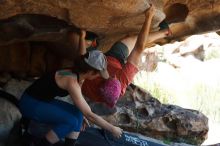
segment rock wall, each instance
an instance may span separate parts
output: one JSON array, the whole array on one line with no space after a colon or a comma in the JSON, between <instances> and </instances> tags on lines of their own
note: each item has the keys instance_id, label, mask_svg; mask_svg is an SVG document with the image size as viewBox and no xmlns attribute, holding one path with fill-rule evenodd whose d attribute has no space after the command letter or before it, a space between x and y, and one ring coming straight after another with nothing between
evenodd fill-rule
<instances>
[{"instance_id":1,"label":"rock wall","mask_svg":"<svg viewBox=\"0 0 220 146\"><path fill-rule=\"evenodd\" d=\"M175 36L175 37L179 37L189 35L202 33L206 32L215 31L219 30L220 16L219 18L220 12L220 1L214 1L216 0L211 1L201 0L194 0L190 1L186 0L166 0L164 7L165 12L167 17L167 21L172 22L173 22L171 26L172 29Z\"/></svg>"},{"instance_id":2,"label":"rock wall","mask_svg":"<svg viewBox=\"0 0 220 146\"><path fill-rule=\"evenodd\" d=\"M93 32L98 33L99 49L105 51L109 49L114 42L128 34L138 34L144 20L144 11L148 8L150 3L154 4L156 8L156 12L152 22L151 31L155 31L159 29L158 24L164 19L168 22L174 35L168 39L161 41L161 43L166 43L171 40L194 34L203 33L209 31L217 31L220 27L220 1L214 0L207 1L207 0L134 0L119 1L97 0L79 0L81 1L71 0L62 1L56 0L42 0L38 1L30 0L2 0L0 3L0 55L0 71L15 72L14 74L18 76L25 76L25 74L33 74L33 76L39 75L43 72L54 69L63 65L63 62L70 62L78 55L78 43L77 36L78 28L82 28ZM74 41L68 35L68 30L73 30L76 32Z\"/></svg>"},{"instance_id":3,"label":"rock wall","mask_svg":"<svg viewBox=\"0 0 220 146\"><path fill-rule=\"evenodd\" d=\"M12 128L13 130L18 123L21 118L21 114L16 106L10 102L4 99L3 94L2 96L2 91L0 91L0 107L1 105L0 114L0 122L1 120L0 127L0 145L5 145L3 144L7 141L8 143L10 138L11 141L13 137L13 140L17 139L14 137L18 137L18 135L14 133L16 132L14 130L12 135Z\"/></svg>"},{"instance_id":4,"label":"rock wall","mask_svg":"<svg viewBox=\"0 0 220 146\"><path fill-rule=\"evenodd\" d=\"M173 33L172 37L159 41L162 43L166 43L171 40L194 34L203 33L209 31L217 31L220 27L220 1L216 0L157 0L128 0L124 1L92 0L82 0L78 1L68 0L63 1L55 0L42 0L38 1L30 0L2 0L0 3L0 55L0 71L15 72L14 74L18 76L25 76L25 74L33 74L33 76L39 75L43 72L62 66L64 62L71 62L78 54L78 41L77 36L78 28L82 28L94 32L98 34L99 50L107 51L114 42L128 34L138 34L144 20L144 11L148 8L150 3L154 4L156 8L156 12L152 22L151 31L155 31L159 29L158 24L164 19L168 22ZM68 35L68 30L73 30L76 32L74 41Z\"/></svg>"},{"instance_id":5,"label":"rock wall","mask_svg":"<svg viewBox=\"0 0 220 146\"><path fill-rule=\"evenodd\" d=\"M171 23L171 29L173 30L174 38L177 37L200 33L208 31L215 31L219 30L219 24L220 2L217 0L177 0L136 0L116 1L112 1L104 0L100 1L96 0L86 0L76 1L68 0L64 1L54 0L42 0L38 1L30 0L20 0L19 2L16 0L4 0L0 2L1 13L0 11L0 19L4 20L8 18L25 14L35 14L56 18L65 22L70 25L72 25L92 31L97 33L102 41L104 46L116 39L117 39L128 33L137 33L139 30L144 20L144 16L143 12L149 7L149 3L153 3L156 7L157 10L152 25L152 31L158 29L158 25L162 20L166 18L167 22ZM25 25L26 21L24 18L23 20L19 22L20 26Z\"/></svg>"}]
</instances>

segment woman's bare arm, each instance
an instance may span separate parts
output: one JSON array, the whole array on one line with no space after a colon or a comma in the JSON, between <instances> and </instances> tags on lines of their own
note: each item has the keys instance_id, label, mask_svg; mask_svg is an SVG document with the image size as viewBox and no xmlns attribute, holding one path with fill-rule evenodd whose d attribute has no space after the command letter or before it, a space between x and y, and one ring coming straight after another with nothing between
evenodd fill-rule
<instances>
[{"instance_id":1,"label":"woman's bare arm","mask_svg":"<svg viewBox=\"0 0 220 146\"><path fill-rule=\"evenodd\" d=\"M68 90L75 104L80 110L83 114L88 120L104 129L108 130L109 131L116 137L120 137L122 133L122 129L118 127L114 126L106 121L102 118L96 114L92 112L89 106L85 100L82 95L80 86L77 84L72 82L72 83L70 82L68 86Z\"/></svg>"},{"instance_id":2,"label":"woman's bare arm","mask_svg":"<svg viewBox=\"0 0 220 146\"><path fill-rule=\"evenodd\" d=\"M82 55L86 54L86 41L85 43L86 31L85 30L81 30L80 32L79 45L79 49L80 55Z\"/></svg>"},{"instance_id":3,"label":"woman's bare arm","mask_svg":"<svg viewBox=\"0 0 220 146\"><path fill-rule=\"evenodd\" d=\"M69 75L68 76L64 76L56 75L56 81L59 87L68 91L74 103L80 110L83 114L88 120L104 129L108 130L109 131L116 137L120 137L123 131L122 129L113 125L109 123L99 116L92 112L89 106L83 97L81 91L81 89L79 85L74 77Z\"/></svg>"}]
</instances>

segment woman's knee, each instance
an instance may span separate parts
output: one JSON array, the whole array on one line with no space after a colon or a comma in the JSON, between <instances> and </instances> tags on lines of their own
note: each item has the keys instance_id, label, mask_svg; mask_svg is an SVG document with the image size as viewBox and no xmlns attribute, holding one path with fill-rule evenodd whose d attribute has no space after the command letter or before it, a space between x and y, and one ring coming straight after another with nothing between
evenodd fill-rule
<instances>
[{"instance_id":1,"label":"woman's knee","mask_svg":"<svg viewBox=\"0 0 220 146\"><path fill-rule=\"evenodd\" d=\"M83 115L81 113L77 113L79 114L66 118L64 124L68 126L66 127L68 127L73 131L79 131L81 127L83 119Z\"/></svg>"},{"instance_id":2,"label":"woman's knee","mask_svg":"<svg viewBox=\"0 0 220 146\"><path fill-rule=\"evenodd\" d=\"M77 110L76 114L75 112L75 116L78 118L76 119L83 120L83 115L81 111L80 110Z\"/></svg>"},{"instance_id":3,"label":"woman's knee","mask_svg":"<svg viewBox=\"0 0 220 146\"><path fill-rule=\"evenodd\" d=\"M81 128L83 120L83 115L81 111L78 111L76 115L75 115L77 118L78 123L77 128L79 130Z\"/></svg>"}]
</instances>

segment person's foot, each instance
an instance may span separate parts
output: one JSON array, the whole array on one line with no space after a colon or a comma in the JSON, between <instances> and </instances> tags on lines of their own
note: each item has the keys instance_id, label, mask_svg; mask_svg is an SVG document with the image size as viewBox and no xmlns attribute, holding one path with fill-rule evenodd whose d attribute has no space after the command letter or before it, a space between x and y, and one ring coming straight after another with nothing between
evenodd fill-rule
<instances>
[{"instance_id":1,"label":"person's foot","mask_svg":"<svg viewBox=\"0 0 220 146\"><path fill-rule=\"evenodd\" d=\"M75 146L76 140L76 139L65 138L65 145L63 146Z\"/></svg>"},{"instance_id":2,"label":"person's foot","mask_svg":"<svg viewBox=\"0 0 220 146\"><path fill-rule=\"evenodd\" d=\"M54 144L52 145L55 146L65 146L65 145L64 141L60 141Z\"/></svg>"},{"instance_id":3,"label":"person's foot","mask_svg":"<svg viewBox=\"0 0 220 146\"><path fill-rule=\"evenodd\" d=\"M39 139L39 141L37 141L33 142L33 145L36 146L52 146L52 144L45 138L41 138L43 139Z\"/></svg>"}]
</instances>

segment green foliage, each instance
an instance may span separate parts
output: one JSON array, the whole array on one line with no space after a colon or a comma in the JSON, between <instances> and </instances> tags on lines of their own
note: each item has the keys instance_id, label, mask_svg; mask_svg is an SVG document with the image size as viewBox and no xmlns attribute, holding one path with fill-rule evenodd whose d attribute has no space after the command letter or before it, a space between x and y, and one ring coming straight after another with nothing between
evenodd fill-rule
<instances>
[{"instance_id":1,"label":"green foliage","mask_svg":"<svg viewBox=\"0 0 220 146\"><path fill-rule=\"evenodd\" d=\"M208 115L213 121L220 122L220 99L219 101L220 95L220 85L213 87L203 83L200 83L196 84L194 88L193 88L189 94L193 102L192 104L193 108L198 110L205 114L206 115Z\"/></svg>"},{"instance_id":2,"label":"green foliage","mask_svg":"<svg viewBox=\"0 0 220 146\"><path fill-rule=\"evenodd\" d=\"M135 84L145 89L162 103L167 104L172 104L188 108L191 108L199 111L206 115L209 119L216 122L220 122L220 89L220 81L218 85L214 84L215 85L209 85L209 84L202 81L195 80L194 82L192 79L190 83L185 80L178 80L177 78L173 77L176 80L170 80L171 84L175 86L179 85L181 89L181 93L179 90L175 90L173 87L169 88L166 86L162 85L162 81L158 77L158 73L156 72L152 73L148 73L140 72L136 77L134 81Z\"/></svg>"},{"instance_id":3,"label":"green foliage","mask_svg":"<svg viewBox=\"0 0 220 146\"><path fill-rule=\"evenodd\" d=\"M150 87L148 88L150 89L148 89L150 93L151 93L153 97L157 98L160 102L167 104L171 102L169 99L170 99L171 95L161 87L160 86L160 85L156 83L154 84Z\"/></svg>"},{"instance_id":4,"label":"green foliage","mask_svg":"<svg viewBox=\"0 0 220 146\"><path fill-rule=\"evenodd\" d=\"M166 140L163 140L163 144L164 143L168 145L171 145L172 141L173 140L168 139L164 139Z\"/></svg>"},{"instance_id":5,"label":"green foliage","mask_svg":"<svg viewBox=\"0 0 220 146\"><path fill-rule=\"evenodd\" d=\"M219 47L215 47L207 49L207 51L205 53L205 59L203 60L208 60L213 59L220 58L220 51Z\"/></svg>"},{"instance_id":6,"label":"green foliage","mask_svg":"<svg viewBox=\"0 0 220 146\"><path fill-rule=\"evenodd\" d=\"M140 87L141 87L149 92L152 96L156 98L162 103L166 104L170 104L175 103L175 98L172 98L172 94L160 85L160 84L156 78L156 73L151 73L149 74L145 72L140 72L136 77L134 81L134 83Z\"/></svg>"}]
</instances>

